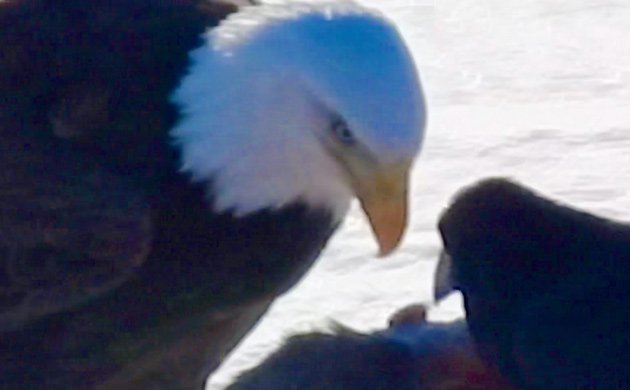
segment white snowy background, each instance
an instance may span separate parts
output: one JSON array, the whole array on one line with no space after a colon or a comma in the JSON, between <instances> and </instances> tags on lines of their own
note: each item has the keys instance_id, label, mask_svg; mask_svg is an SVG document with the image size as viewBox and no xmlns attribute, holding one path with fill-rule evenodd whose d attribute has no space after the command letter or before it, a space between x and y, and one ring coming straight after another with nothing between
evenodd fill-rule
<instances>
[{"instance_id":1,"label":"white snowy background","mask_svg":"<svg viewBox=\"0 0 630 390\"><path fill-rule=\"evenodd\" d=\"M379 8L397 23L416 59L428 100L429 122L423 151L413 173L412 212L409 231L399 251L385 260L374 257L376 246L361 212L355 208L314 268L300 284L276 302L268 314L209 380L209 390L221 390L239 372L256 364L276 348L287 335L325 327L330 318L364 331L384 327L390 313L409 303L430 301L433 272L440 243L435 227L440 212L458 189L481 178L498 175L511 177L553 198L607 217L630 220L630 1L620 0L362 0L366 4ZM440 320L461 316L461 301L455 296L433 311L431 317Z\"/></svg>"}]
</instances>

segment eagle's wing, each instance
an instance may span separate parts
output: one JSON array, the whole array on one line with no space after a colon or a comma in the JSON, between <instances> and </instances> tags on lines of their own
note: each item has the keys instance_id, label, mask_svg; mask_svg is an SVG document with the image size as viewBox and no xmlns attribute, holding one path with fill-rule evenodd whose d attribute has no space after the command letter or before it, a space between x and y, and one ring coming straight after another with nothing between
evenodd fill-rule
<instances>
[{"instance_id":1,"label":"eagle's wing","mask_svg":"<svg viewBox=\"0 0 630 390\"><path fill-rule=\"evenodd\" d=\"M72 307L116 287L132 274L135 268L141 265L147 255L151 238L150 212L143 195L124 179L104 169L94 161L78 155L76 150L60 139L40 140L27 121L12 120L3 115L0 106L0 330L10 329L42 316Z\"/></svg>"}]
</instances>

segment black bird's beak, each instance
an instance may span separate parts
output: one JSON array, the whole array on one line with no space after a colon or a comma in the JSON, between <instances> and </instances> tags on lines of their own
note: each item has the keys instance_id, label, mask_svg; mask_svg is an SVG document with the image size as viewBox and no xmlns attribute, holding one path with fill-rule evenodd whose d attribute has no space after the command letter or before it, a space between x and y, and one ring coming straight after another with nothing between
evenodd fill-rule
<instances>
[{"instance_id":1,"label":"black bird's beak","mask_svg":"<svg viewBox=\"0 0 630 390\"><path fill-rule=\"evenodd\" d=\"M440 254L434 278L434 298L435 302L438 302L456 290L452 261L450 254L445 250L444 248Z\"/></svg>"}]
</instances>

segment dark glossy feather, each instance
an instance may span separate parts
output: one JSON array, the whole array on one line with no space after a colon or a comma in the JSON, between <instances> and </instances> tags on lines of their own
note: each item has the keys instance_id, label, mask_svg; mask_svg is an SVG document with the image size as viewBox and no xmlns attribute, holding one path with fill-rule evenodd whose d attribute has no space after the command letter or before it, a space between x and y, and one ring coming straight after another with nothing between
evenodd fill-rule
<instances>
[{"instance_id":1,"label":"dark glossy feather","mask_svg":"<svg viewBox=\"0 0 630 390\"><path fill-rule=\"evenodd\" d=\"M440 227L446 251L451 255L455 286L463 292L470 331L485 358L496 365L520 387L540 389L565 389L586 388L609 389L630 387L630 333L626 330L630 320L630 298L625 290L630 281L626 267L630 260L630 226L598 217L553 202L507 180L494 179L481 182L463 191L441 217Z\"/></svg>"}]
</instances>

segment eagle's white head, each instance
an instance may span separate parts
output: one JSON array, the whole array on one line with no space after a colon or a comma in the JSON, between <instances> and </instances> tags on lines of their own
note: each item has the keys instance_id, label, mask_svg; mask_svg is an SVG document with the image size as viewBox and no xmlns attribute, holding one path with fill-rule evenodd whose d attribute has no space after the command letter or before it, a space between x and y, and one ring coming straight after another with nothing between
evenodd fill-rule
<instances>
[{"instance_id":1,"label":"eagle's white head","mask_svg":"<svg viewBox=\"0 0 630 390\"><path fill-rule=\"evenodd\" d=\"M409 169L420 148L426 119L424 98L414 62L394 25L379 13L350 1L296 2L245 7L206 34L204 44L192 52L190 69L171 99L180 108L181 119L171 133L182 152L182 169L196 181L212 181L215 211L233 211L238 217L264 209L275 209L298 202L329 210L340 220L345 214L352 198L358 198L369 219L384 255L393 250L401 239L407 220L407 194Z\"/></svg>"}]
</instances>

